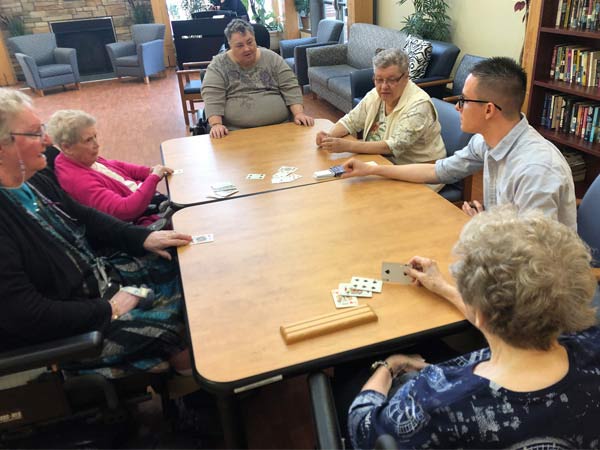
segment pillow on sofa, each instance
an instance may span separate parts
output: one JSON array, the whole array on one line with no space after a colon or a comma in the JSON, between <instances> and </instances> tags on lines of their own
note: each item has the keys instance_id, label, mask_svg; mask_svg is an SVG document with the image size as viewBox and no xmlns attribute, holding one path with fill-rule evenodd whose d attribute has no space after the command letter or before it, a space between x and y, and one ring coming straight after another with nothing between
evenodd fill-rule
<instances>
[{"instance_id":1,"label":"pillow on sofa","mask_svg":"<svg viewBox=\"0 0 600 450\"><path fill-rule=\"evenodd\" d=\"M429 42L414 36L409 35L406 40L403 49L408 54L409 66L409 78L413 80L416 79L423 78L426 72L432 51L432 44Z\"/></svg>"}]
</instances>

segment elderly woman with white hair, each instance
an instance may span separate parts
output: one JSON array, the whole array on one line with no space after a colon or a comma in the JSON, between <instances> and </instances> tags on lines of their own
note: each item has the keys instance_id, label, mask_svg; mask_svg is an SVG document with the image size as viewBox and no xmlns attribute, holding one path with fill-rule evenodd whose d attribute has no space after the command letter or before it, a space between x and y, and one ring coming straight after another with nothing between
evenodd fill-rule
<instances>
[{"instance_id":1,"label":"elderly woman with white hair","mask_svg":"<svg viewBox=\"0 0 600 450\"><path fill-rule=\"evenodd\" d=\"M54 143L61 151L54 163L55 174L62 188L77 201L125 221L147 226L160 219L157 206L163 201L167 201L166 196L156 192L157 184L168 174L174 172L170 168L160 165L148 167L116 160L109 160L99 156L99 146L95 118L86 112L78 110L59 110L52 115L48 122L48 132Z\"/></svg>"},{"instance_id":2,"label":"elderly woman with white hair","mask_svg":"<svg viewBox=\"0 0 600 450\"><path fill-rule=\"evenodd\" d=\"M0 311L0 352L98 330L105 336L102 351L98 357L79 362L74 368L92 370L111 378L164 366L168 362L174 369L186 372L191 369L190 355L182 335L184 329L181 287L177 265L173 261L168 247L187 245L191 242L191 236L171 231L154 231L127 223L76 202L63 192L52 178L42 172L47 163L44 152L50 141L43 124L33 108L30 98L18 91L2 88L0 92ZM131 290L143 284L151 291ZM111 257L102 257L110 251Z\"/></svg>"},{"instance_id":3,"label":"elderly woman with white hair","mask_svg":"<svg viewBox=\"0 0 600 450\"><path fill-rule=\"evenodd\" d=\"M346 152L384 155L396 164L420 163L433 161L447 156L441 136L441 127L434 107L429 95L408 78L408 58L405 52L395 47L378 52L373 58L374 80L375 86L361 101L355 108L339 120L329 132L318 132L316 139L317 146L330 152ZM349 134L355 136L362 131L363 140L346 140L341 138Z\"/></svg>"},{"instance_id":4,"label":"elderly woman with white hair","mask_svg":"<svg viewBox=\"0 0 600 450\"><path fill-rule=\"evenodd\" d=\"M457 287L442 278L434 260L414 256L410 273L417 286L423 286L454 304L485 337L490 347L438 364L428 364L418 356L395 355L375 364L376 369L350 407L348 423L354 448L372 448L379 434L392 434L400 448L597 448L600 417L600 335L591 301L597 283L590 269L590 255L586 246L572 229L536 211L531 211L518 215L510 205L479 214L466 225L454 250L457 260L450 268ZM414 376L389 396L390 390L402 372L412 372Z\"/></svg>"}]
</instances>

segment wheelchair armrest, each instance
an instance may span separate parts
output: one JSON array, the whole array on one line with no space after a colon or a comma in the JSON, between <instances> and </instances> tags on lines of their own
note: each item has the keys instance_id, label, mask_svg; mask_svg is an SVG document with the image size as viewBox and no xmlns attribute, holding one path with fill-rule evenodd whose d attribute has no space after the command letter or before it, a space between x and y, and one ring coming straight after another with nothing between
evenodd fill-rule
<instances>
[{"instance_id":1,"label":"wheelchair armrest","mask_svg":"<svg viewBox=\"0 0 600 450\"><path fill-rule=\"evenodd\" d=\"M308 378L309 390L315 427L315 432L317 439L317 447L320 449L342 449L343 445L337 417L336 409L330 384L329 377L323 372L312 373Z\"/></svg>"},{"instance_id":2,"label":"wheelchair armrest","mask_svg":"<svg viewBox=\"0 0 600 450\"><path fill-rule=\"evenodd\" d=\"M97 356L100 352L102 344L102 334L98 331L91 332L45 343L21 348L7 352L0 353L0 375L14 373L36 368L65 363L86 358Z\"/></svg>"}]
</instances>

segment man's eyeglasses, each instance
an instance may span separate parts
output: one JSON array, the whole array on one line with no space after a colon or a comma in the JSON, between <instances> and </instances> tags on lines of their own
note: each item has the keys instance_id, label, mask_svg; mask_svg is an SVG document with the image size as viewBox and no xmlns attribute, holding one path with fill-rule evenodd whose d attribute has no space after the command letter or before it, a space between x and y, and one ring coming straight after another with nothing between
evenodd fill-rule
<instances>
[{"instance_id":1,"label":"man's eyeglasses","mask_svg":"<svg viewBox=\"0 0 600 450\"><path fill-rule=\"evenodd\" d=\"M46 132L46 127L43 123L40 127L40 131L38 132L33 133L33 132L29 133L23 132L11 132L10 135L12 136L16 136L37 137L41 142L47 133Z\"/></svg>"},{"instance_id":2,"label":"man's eyeglasses","mask_svg":"<svg viewBox=\"0 0 600 450\"><path fill-rule=\"evenodd\" d=\"M485 104L487 103L491 103L500 111L502 111L502 108L498 105L494 103L487 100L468 99L463 96L464 95L459 95L457 102L459 108L461 109L464 107L464 103L468 102L477 103L481 103Z\"/></svg>"},{"instance_id":3,"label":"man's eyeglasses","mask_svg":"<svg viewBox=\"0 0 600 450\"><path fill-rule=\"evenodd\" d=\"M387 78L388 79L378 78L373 77L373 82L377 85L381 85L386 84L389 86L394 86L403 78L405 74L404 74L399 77Z\"/></svg>"}]
</instances>

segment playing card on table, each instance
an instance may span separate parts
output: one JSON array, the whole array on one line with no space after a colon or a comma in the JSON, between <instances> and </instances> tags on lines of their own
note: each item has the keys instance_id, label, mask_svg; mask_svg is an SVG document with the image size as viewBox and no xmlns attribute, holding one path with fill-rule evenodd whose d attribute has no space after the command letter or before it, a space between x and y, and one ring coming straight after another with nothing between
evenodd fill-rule
<instances>
[{"instance_id":1,"label":"playing card on table","mask_svg":"<svg viewBox=\"0 0 600 450\"><path fill-rule=\"evenodd\" d=\"M281 174L281 176L285 176L297 171L297 167L289 166L282 166L278 169L277 174Z\"/></svg>"},{"instance_id":2,"label":"playing card on table","mask_svg":"<svg viewBox=\"0 0 600 450\"><path fill-rule=\"evenodd\" d=\"M228 197L240 191L236 190L220 191L213 193L213 195L207 195L207 198L219 199L223 199Z\"/></svg>"},{"instance_id":3,"label":"playing card on table","mask_svg":"<svg viewBox=\"0 0 600 450\"><path fill-rule=\"evenodd\" d=\"M228 181L226 182L216 183L212 185L211 184L211 189L216 193L218 193L224 191L232 191L237 189L237 187L232 183Z\"/></svg>"},{"instance_id":4,"label":"playing card on table","mask_svg":"<svg viewBox=\"0 0 600 450\"><path fill-rule=\"evenodd\" d=\"M358 300L356 297L340 295L337 289L333 289L331 292L336 308L346 308L358 306Z\"/></svg>"},{"instance_id":5,"label":"playing card on table","mask_svg":"<svg viewBox=\"0 0 600 450\"><path fill-rule=\"evenodd\" d=\"M372 291L372 292L381 293L382 287L382 281L380 280L369 278L355 276L352 277L351 286L356 289Z\"/></svg>"},{"instance_id":6,"label":"playing card on table","mask_svg":"<svg viewBox=\"0 0 600 450\"><path fill-rule=\"evenodd\" d=\"M347 296L362 297L367 297L369 298L373 296L372 291L357 289L353 287L350 283L339 283L338 290L339 294Z\"/></svg>"},{"instance_id":7,"label":"playing card on table","mask_svg":"<svg viewBox=\"0 0 600 450\"><path fill-rule=\"evenodd\" d=\"M184 172L183 169L175 169L172 174L173 175L182 174Z\"/></svg>"},{"instance_id":8,"label":"playing card on table","mask_svg":"<svg viewBox=\"0 0 600 450\"><path fill-rule=\"evenodd\" d=\"M214 238L213 234L201 234L203 235L198 235L192 236L192 240L190 244L192 245L206 243L213 242Z\"/></svg>"},{"instance_id":9,"label":"playing card on table","mask_svg":"<svg viewBox=\"0 0 600 450\"><path fill-rule=\"evenodd\" d=\"M253 173L249 173L246 178L246 179L251 180L261 180L265 178L265 174Z\"/></svg>"},{"instance_id":10,"label":"playing card on table","mask_svg":"<svg viewBox=\"0 0 600 450\"><path fill-rule=\"evenodd\" d=\"M274 174L272 178L272 183L275 184L289 182L295 181L297 179L302 177L301 175L294 173L288 174L290 175L281 176L278 171L278 173Z\"/></svg>"},{"instance_id":11,"label":"playing card on table","mask_svg":"<svg viewBox=\"0 0 600 450\"><path fill-rule=\"evenodd\" d=\"M405 284L409 284L412 282L412 278L408 274L407 270L413 267L409 264L383 262L381 272L382 279L384 282L388 282Z\"/></svg>"}]
</instances>

